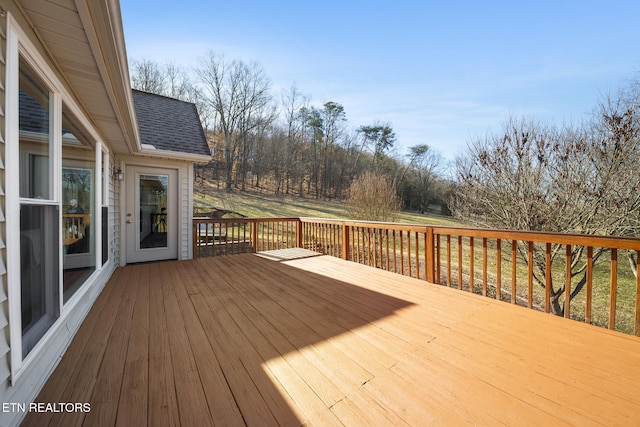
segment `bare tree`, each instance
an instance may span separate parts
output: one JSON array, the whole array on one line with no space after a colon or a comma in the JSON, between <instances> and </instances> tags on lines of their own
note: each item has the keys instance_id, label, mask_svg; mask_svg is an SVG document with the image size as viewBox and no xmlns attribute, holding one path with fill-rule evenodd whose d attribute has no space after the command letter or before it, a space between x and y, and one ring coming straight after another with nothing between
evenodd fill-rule
<instances>
[{"instance_id":1,"label":"bare tree","mask_svg":"<svg viewBox=\"0 0 640 427\"><path fill-rule=\"evenodd\" d=\"M132 61L131 79L133 88L136 89L147 92L164 95L165 94L166 78L161 66L157 63L149 59L144 59L137 61Z\"/></svg>"},{"instance_id":2,"label":"bare tree","mask_svg":"<svg viewBox=\"0 0 640 427\"><path fill-rule=\"evenodd\" d=\"M251 144L255 141L251 133L262 126L266 126L275 119L275 110L270 92L270 82L261 67L257 63L247 64L241 61L228 61L223 57L210 52L208 57L201 60L196 72L200 79L203 86L203 93L213 113L214 128L222 134L223 141L225 164L225 187L229 192L238 179L243 186L248 169L248 161L251 150Z\"/></svg>"},{"instance_id":3,"label":"bare tree","mask_svg":"<svg viewBox=\"0 0 640 427\"><path fill-rule=\"evenodd\" d=\"M441 155L426 144L420 144L409 148L408 162L404 168L398 181L404 203L410 209L416 209L423 213L426 211L430 203L442 197L441 191L435 191L442 189L435 184L441 179L441 177L445 162Z\"/></svg>"},{"instance_id":4,"label":"bare tree","mask_svg":"<svg viewBox=\"0 0 640 427\"><path fill-rule=\"evenodd\" d=\"M637 233L637 222L634 218L640 208L638 192L640 186L638 155L638 132L630 123L637 121L637 110L612 108L606 106L591 124L575 128L558 129L530 121L511 118L504 125L503 132L471 143L467 155L457 160L458 187L452 209L456 217L480 226L521 230L615 235ZM583 257L584 247L573 247L571 273L577 280L570 297L575 297L582 289L586 281L586 263ZM557 283L550 283L551 312L563 315L564 309L561 298L568 283ZM540 286L545 287L546 264L542 254L538 254L534 260L534 279ZM604 251L600 249L594 252L593 258L596 263ZM561 246L555 245L552 250L552 259L560 252ZM523 261L528 262L524 248L518 248Z\"/></svg>"},{"instance_id":5,"label":"bare tree","mask_svg":"<svg viewBox=\"0 0 640 427\"><path fill-rule=\"evenodd\" d=\"M640 235L640 81L636 80L613 96L609 95L601 100L595 114L595 119L590 131L594 136L594 145L591 156L591 168L593 175L593 181L602 185L593 189L601 195L607 194L607 197L601 197L597 208L602 220L602 232L613 235L636 236ZM637 266L638 260L635 252L626 252L633 274L637 277Z\"/></svg>"},{"instance_id":6,"label":"bare tree","mask_svg":"<svg viewBox=\"0 0 640 427\"><path fill-rule=\"evenodd\" d=\"M309 101L307 96L302 95L296 86L292 86L288 90L283 92L281 101L283 108L283 124L286 134L285 139L283 139L284 146L282 152L283 157L281 171L274 171L277 182L277 194L281 191L282 185L286 186L284 192L288 194L293 186L297 184L300 194L302 194L303 179L305 174L304 161L304 120L301 118L300 111L308 108Z\"/></svg>"},{"instance_id":7,"label":"bare tree","mask_svg":"<svg viewBox=\"0 0 640 427\"><path fill-rule=\"evenodd\" d=\"M399 200L397 196L395 187L388 178L379 172L370 171L353 180L349 188L348 211L351 218L356 219L378 221L393 221L400 207Z\"/></svg>"}]
</instances>

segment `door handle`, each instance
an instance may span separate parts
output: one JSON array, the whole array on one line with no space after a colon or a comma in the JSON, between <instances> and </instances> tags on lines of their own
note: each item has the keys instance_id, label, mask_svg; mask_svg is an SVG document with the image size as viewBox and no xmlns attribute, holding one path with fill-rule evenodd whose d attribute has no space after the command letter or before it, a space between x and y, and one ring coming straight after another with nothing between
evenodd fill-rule
<instances>
[{"instance_id":1,"label":"door handle","mask_svg":"<svg viewBox=\"0 0 640 427\"><path fill-rule=\"evenodd\" d=\"M127 224L131 224L133 222L131 220L127 220L126 222Z\"/></svg>"}]
</instances>

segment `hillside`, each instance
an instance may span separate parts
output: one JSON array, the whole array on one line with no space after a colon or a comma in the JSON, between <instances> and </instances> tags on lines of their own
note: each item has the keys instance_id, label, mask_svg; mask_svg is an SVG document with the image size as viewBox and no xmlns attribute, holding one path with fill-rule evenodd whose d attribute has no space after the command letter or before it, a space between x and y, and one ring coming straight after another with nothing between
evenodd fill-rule
<instances>
[{"instance_id":1,"label":"hillside","mask_svg":"<svg viewBox=\"0 0 640 427\"><path fill-rule=\"evenodd\" d=\"M277 195L268 193L228 192L218 189L208 181L194 183L194 208L199 209L217 208L235 212L248 217L309 217L332 218L347 218L346 205L340 202L318 200L306 198ZM408 212L399 212L396 222L423 223L438 225L461 225L449 217L432 214L423 214Z\"/></svg>"}]
</instances>

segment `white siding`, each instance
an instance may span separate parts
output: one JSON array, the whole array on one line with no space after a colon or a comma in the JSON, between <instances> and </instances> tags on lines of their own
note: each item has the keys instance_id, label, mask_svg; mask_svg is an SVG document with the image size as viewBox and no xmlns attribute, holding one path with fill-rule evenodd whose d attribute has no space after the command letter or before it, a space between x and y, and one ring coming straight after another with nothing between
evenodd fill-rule
<instances>
[{"instance_id":1,"label":"white siding","mask_svg":"<svg viewBox=\"0 0 640 427\"><path fill-rule=\"evenodd\" d=\"M6 82L4 81L6 74L6 30L7 26L6 15L0 19L0 383L0 387L7 387L10 375L10 366L9 362L10 358L9 332L8 321L9 317L8 308L8 286L6 264L6 227L5 216L6 206L4 185L6 181L4 160L5 158L5 92Z\"/></svg>"},{"instance_id":2,"label":"white siding","mask_svg":"<svg viewBox=\"0 0 640 427\"><path fill-rule=\"evenodd\" d=\"M179 259L191 259L190 236L192 235L191 224L191 218L193 210L192 205L192 192L191 192L193 180L192 172L193 168L192 164L182 165L179 170L180 194L179 204L181 233L179 237Z\"/></svg>"},{"instance_id":3,"label":"white siding","mask_svg":"<svg viewBox=\"0 0 640 427\"><path fill-rule=\"evenodd\" d=\"M110 219L109 230L113 230L110 234L110 259L114 261L117 265L122 265L117 262L120 258L119 239L118 237L120 232L120 196L120 182L114 180L111 176L114 169L118 167L113 153L110 151L109 160L110 175L109 182L109 193Z\"/></svg>"}]
</instances>

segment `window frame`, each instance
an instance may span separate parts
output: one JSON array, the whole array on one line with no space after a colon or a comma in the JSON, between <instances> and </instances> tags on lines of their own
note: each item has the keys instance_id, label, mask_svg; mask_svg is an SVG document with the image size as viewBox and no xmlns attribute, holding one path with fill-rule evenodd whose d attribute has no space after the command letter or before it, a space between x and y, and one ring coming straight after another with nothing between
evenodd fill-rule
<instances>
[{"instance_id":1,"label":"window frame","mask_svg":"<svg viewBox=\"0 0 640 427\"><path fill-rule=\"evenodd\" d=\"M62 196L62 116L63 106L70 111L88 133L86 136L91 140L95 161L94 193L93 202L96 208L103 206L103 185L108 188L108 171L101 168L104 153L108 152L97 132L64 84L57 76L39 51L12 15L7 12L6 65L6 122L5 167L7 176L19 176L20 171L19 92L20 71L19 66L21 60L41 79L50 94L50 157L51 155L49 177L51 179L49 199L34 199L20 197L19 180L8 180L6 184L5 197L7 217L19 222L21 204L58 206L58 222L61 226L63 205ZM63 300L63 256L61 252L58 261L58 299L59 315L55 322L30 351L26 357L22 357L22 339L20 253L17 249L7 251L8 308L10 340L11 381L14 385L19 377L46 348L48 343L91 286L95 279L105 267L102 262L100 233L95 233L95 271L69 299L65 304ZM7 225L6 236L7 247L18 248L20 244L20 228L11 223ZM100 231L102 224L100 210L96 209L95 219L95 229ZM57 229L60 252L62 251L62 226Z\"/></svg>"}]
</instances>

